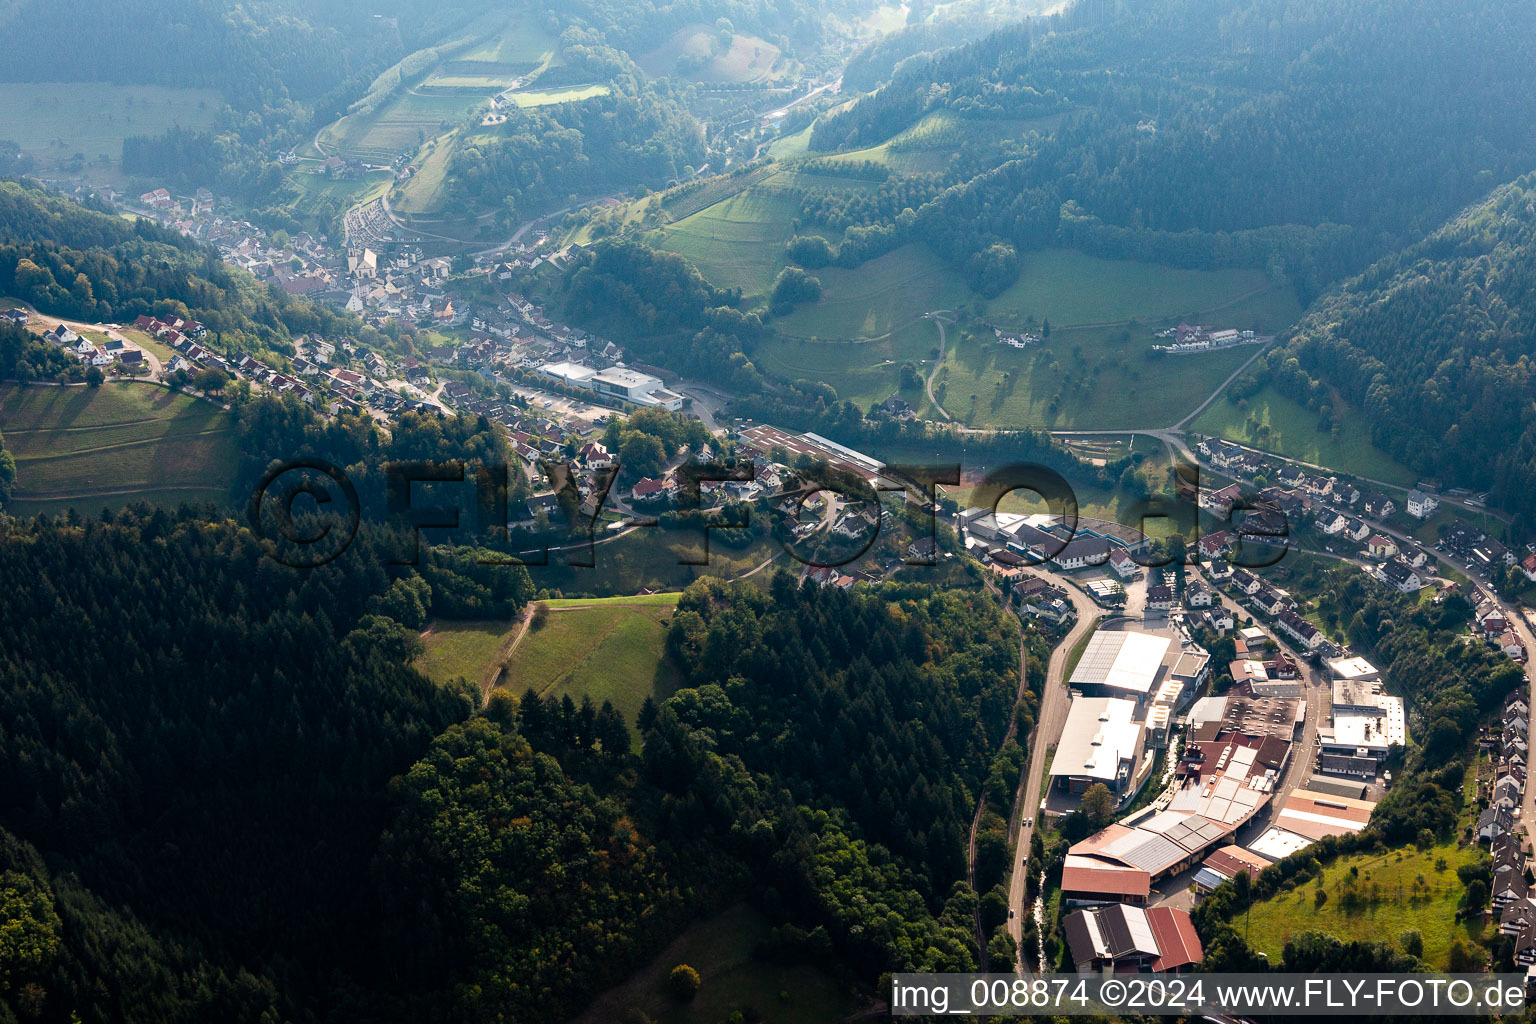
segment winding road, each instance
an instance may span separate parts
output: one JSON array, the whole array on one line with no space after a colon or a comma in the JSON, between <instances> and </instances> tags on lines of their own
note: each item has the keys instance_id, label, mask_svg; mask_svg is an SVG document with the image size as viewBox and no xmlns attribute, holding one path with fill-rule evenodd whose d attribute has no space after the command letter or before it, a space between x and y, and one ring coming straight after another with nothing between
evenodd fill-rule
<instances>
[{"instance_id":1,"label":"winding road","mask_svg":"<svg viewBox=\"0 0 1536 1024\"><path fill-rule=\"evenodd\" d=\"M945 324L954 322L941 315L952 311L946 310L937 310L923 315L924 318L932 320L938 328L940 339L940 344L933 368L925 381L925 388L928 400L935 410L947 421L952 421L953 417L945 410L936 397L934 391L934 383L943 364L947 341Z\"/></svg>"}]
</instances>

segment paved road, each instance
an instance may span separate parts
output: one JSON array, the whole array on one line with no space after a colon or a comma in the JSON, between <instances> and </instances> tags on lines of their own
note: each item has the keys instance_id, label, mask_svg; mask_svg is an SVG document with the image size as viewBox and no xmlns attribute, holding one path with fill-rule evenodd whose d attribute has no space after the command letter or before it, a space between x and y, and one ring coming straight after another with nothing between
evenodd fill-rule
<instances>
[{"instance_id":1,"label":"paved road","mask_svg":"<svg viewBox=\"0 0 1536 1024\"><path fill-rule=\"evenodd\" d=\"M1300 788L1311 776L1316 753L1318 733L1331 708L1331 686L1325 672L1308 662L1304 655L1273 630L1266 630L1284 654L1297 664L1303 683L1303 692L1307 705L1302 737L1293 747L1285 777L1274 792L1267 808L1248 823L1234 840L1240 845L1253 841L1270 825L1277 810L1295 789ZM1218 600L1235 614L1252 615L1206 578Z\"/></svg>"},{"instance_id":2,"label":"paved road","mask_svg":"<svg viewBox=\"0 0 1536 1024\"><path fill-rule=\"evenodd\" d=\"M1101 613L1096 604L1071 581L1052 576L1056 581L1063 582L1077 613L1077 621L1062 642L1054 648L1049 658L1038 718L1031 742L1030 761L1015 798L1010 830L1014 834L1015 852L1008 902L1013 917L1006 923L1017 947L1021 940L1023 914L1030 910L1023 906L1025 887L1025 867L1035 826L1023 827L1020 816L1038 819L1047 752L1058 743L1065 724L1070 702L1065 680L1065 666L1070 653L1082 637L1092 630ZM1019 971L1023 967L1020 949Z\"/></svg>"},{"instance_id":3,"label":"paved road","mask_svg":"<svg viewBox=\"0 0 1536 1024\"><path fill-rule=\"evenodd\" d=\"M693 403L690 411L699 418L700 422L711 432L720 432L728 429L717 419L732 398L710 385L703 382L684 379L678 382L674 390L692 399Z\"/></svg>"}]
</instances>

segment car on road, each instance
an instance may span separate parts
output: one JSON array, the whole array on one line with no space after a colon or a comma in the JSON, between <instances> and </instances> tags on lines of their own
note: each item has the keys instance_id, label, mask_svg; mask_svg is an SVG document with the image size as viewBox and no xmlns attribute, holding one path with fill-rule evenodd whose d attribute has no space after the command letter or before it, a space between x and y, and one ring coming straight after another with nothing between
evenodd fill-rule
<instances>
[{"instance_id":1,"label":"car on road","mask_svg":"<svg viewBox=\"0 0 1536 1024\"><path fill-rule=\"evenodd\" d=\"M1009 911L1009 920L1013 919L1015 915L1015 911L1011 909Z\"/></svg>"},{"instance_id":2,"label":"car on road","mask_svg":"<svg viewBox=\"0 0 1536 1024\"><path fill-rule=\"evenodd\" d=\"M1033 827L1033 817L1026 817L1025 822L1025 827Z\"/></svg>"}]
</instances>

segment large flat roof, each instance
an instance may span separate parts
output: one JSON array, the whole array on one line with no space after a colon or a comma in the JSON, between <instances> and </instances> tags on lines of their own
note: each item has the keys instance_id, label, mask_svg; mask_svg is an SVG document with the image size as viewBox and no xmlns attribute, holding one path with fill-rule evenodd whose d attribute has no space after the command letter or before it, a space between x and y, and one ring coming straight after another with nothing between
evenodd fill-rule
<instances>
[{"instance_id":1,"label":"large flat roof","mask_svg":"<svg viewBox=\"0 0 1536 1024\"><path fill-rule=\"evenodd\" d=\"M547 376L554 377L573 382L583 382L594 376L596 372L593 368L580 363L567 361L545 364L539 367L540 372Z\"/></svg>"},{"instance_id":2,"label":"large flat roof","mask_svg":"<svg viewBox=\"0 0 1536 1024\"><path fill-rule=\"evenodd\" d=\"M1332 736L1331 742L1336 745L1384 751L1393 741L1387 727L1387 719L1385 715L1351 711L1334 711L1332 728L1320 731Z\"/></svg>"},{"instance_id":3,"label":"large flat roof","mask_svg":"<svg viewBox=\"0 0 1536 1024\"><path fill-rule=\"evenodd\" d=\"M1116 779L1121 759L1134 761L1142 726L1133 720L1137 706L1132 700L1110 697L1077 697L1072 700L1065 726L1051 762L1050 775L1054 777L1086 777L1109 781Z\"/></svg>"},{"instance_id":4,"label":"large flat roof","mask_svg":"<svg viewBox=\"0 0 1536 1024\"><path fill-rule=\"evenodd\" d=\"M1312 844L1313 840L1280 827L1271 827L1262 834L1259 839L1250 844L1248 849L1269 859L1277 861Z\"/></svg>"},{"instance_id":5,"label":"large flat roof","mask_svg":"<svg viewBox=\"0 0 1536 1024\"><path fill-rule=\"evenodd\" d=\"M1335 678L1342 679L1360 679L1373 680L1379 677L1379 671L1369 662L1360 656L1354 656L1330 660L1325 663Z\"/></svg>"},{"instance_id":6,"label":"large flat roof","mask_svg":"<svg viewBox=\"0 0 1536 1024\"><path fill-rule=\"evenodd\" d=\"M1139 694L1149 694L1162 669L1163 662L1171 642L1169 638L1135 631L1100 630L1091 637L1069 681L1070 686L1103 686Z\"/></svg>"},{"instance_id":7,"label":"large flat roof","mask_svg":"<svg viewBox=\"0 0 1536 1024\"><path fill-rule=\"evenodd\" d=\"M659 378L624 367L615 366L593 374L593 379L614 385L628 388L641 387L660 388L664 382Z\"/></svg>"}]
</instances>

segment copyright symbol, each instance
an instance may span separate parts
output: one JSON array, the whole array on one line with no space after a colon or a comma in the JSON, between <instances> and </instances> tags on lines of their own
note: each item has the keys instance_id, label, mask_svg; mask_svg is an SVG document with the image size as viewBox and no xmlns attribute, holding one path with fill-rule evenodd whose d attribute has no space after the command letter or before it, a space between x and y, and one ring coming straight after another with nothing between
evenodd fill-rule
<instances>
[{"instance_id":1,"label":"copyright symbol","mask_svg":"<svg viewBox=\"0 0 1536 1024\"><path fill-rule=\"evenodd\" d=\"M267 546L269 555L283 565L302 569L317 568L339 557L353 541L360 523L360 501L351 480L337 467L320 459L302 459L271 466L255 488L247 505L247 521L253 533Z\"/></svg>"},{"instance_id":2,"label":"copyright symbol","mask_svg":"<svg viewBox=\"0 0 1536 1024\"><path fill-rule=\"evenodd\" d=\"M1107 979L1100 988L1099 999L1100 1003L1107 1008L1117 1007L1123 1003L1126 997L1127 989L1125 983L1114 979Z\"/></svg>"}]
</instances>

